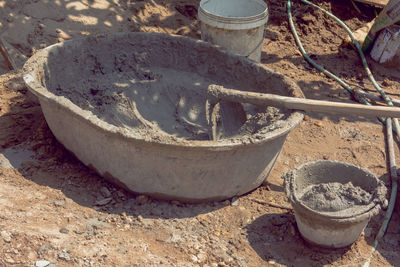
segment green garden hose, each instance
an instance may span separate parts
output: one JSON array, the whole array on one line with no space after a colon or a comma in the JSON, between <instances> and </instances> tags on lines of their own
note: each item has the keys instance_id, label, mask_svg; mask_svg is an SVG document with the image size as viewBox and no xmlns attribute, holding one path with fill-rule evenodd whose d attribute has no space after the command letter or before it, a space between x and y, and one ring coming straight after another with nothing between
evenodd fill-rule
<instances>
[{"instance_id":1,"label":"green garden hose","mask_svg":"<svg viewBox=\"0 0 400 267\"><path fill-rule=\"evenodd\" d=\"M362 267L368 267L372 259L374 253L378 245L379 240L383 237L386 231L388 226L394 209L394 205L396 198L398 183L398 178L396 165L395 161L395 157L393 135L391 118L387 118L386 123L387 141L389 157L390 165L390 171L392 183L392 187L390 200L389 204L388 209L385 215L384 221L374 241L370 254L370 256L367 261Z\"/></svg>"}]
</instances>

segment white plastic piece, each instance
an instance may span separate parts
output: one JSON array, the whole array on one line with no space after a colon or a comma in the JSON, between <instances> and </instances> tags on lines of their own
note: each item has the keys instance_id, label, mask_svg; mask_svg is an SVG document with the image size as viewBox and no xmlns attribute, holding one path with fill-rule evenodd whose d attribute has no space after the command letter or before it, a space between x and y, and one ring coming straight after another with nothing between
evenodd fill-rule
<instances>
[{"instance_id":1,"label":"white plastic piece","mask_svg":"<svg viewBox=\"0 0 400 267\"><path fill-rule=\"evenodd\" d=\"M376 61L380 63L384 63L388 62L393 59L396 55L400 55L400 26L394 25L384 29L379 35L375 42L370 54L372 58Z\"/></svg>"}]
</instances>

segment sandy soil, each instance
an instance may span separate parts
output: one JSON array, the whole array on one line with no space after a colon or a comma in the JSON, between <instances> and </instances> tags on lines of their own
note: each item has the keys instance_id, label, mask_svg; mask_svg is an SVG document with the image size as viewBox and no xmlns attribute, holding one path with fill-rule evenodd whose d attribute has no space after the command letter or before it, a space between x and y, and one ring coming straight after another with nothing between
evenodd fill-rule
<instances>
[{"instance_id":1,"label":"sandy soil","mask_svg":"<svg viewBox=\"0 0 400 267\"><path fill-rule=\"evenodd\" d=\"M313 113L307 115L301 125L290 134L272 172L263 186L244 196L223 202L189 205L174 201L168 202L133 195L103 180L68 153L54 138L47 126L35 97L28 92L18 73L8 71L4 62L0 62L0 112L0 167L0 266L44 266L49 263L58 266L318 266L326 265L341 266L361 266L369 256L372 243L383 218L383 213L373 218L360 238L349 248L330 250L315 248L305 243L299 235L294 218L283 192L281 176L287 171L305 162L324 159L345 161L366 168L390 185L387 173L386 152L383 127L376 119L356 116L341 116ZM20 54L21 61L40 48L75 36L107 31L153 31L177 34L200 38L199 26L196 16L199 1L179 0L118 1L106 0L59 1L32 1L0 0L0 35ZM347 102L352 102L348 93L308 65L300 55L289 30L284 1L267 1L271 11L263 45L262 63L293 78L303 90L307 98ZM373 91L355 51L340 46L345 33L342 29L320 12L295 2L293 10L300 36L313 58L343 78L354 87L360 86ZM400 220L397 208L386 234L374 255L372 266L398 266L400 262L399 247ZM366 13L362 16L346 1L315 1L342 19L354 30L373 17L373 9L361 8ZM398 97L400 71L379 65L369 60L377 80L391 96Z\"/></svg>"}]
</instances>

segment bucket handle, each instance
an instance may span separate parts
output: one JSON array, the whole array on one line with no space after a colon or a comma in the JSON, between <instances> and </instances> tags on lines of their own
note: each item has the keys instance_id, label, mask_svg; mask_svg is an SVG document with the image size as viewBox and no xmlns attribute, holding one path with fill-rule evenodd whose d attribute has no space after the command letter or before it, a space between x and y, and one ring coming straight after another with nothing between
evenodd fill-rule
<instances>
[{"instance_id":1,"label":"bucket handle","mask_svg":"<svg viewBox=\"0 0 400 267\"><path fill-rule=\"evenodd\" d=\"M248 54L249 55L244 56L247 58L261 46L263 42L264 38L263 37L259 43L258 43L256 47L251 50Z\"/></svg>"}]
</instances>

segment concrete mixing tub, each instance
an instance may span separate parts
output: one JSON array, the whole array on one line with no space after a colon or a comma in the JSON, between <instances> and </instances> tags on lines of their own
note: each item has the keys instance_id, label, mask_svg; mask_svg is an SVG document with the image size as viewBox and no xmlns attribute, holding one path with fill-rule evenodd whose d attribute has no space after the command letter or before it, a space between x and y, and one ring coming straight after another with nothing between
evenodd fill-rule
<instances>
[{"instance_id":1,"label":"concrete mixing tub","mask_svg":"<svg viewBox=\"0 0 400 267\"><path fill-rule=\"evenodd\" d=\"M217 141L195 140L174 134L172 127L156 119L161 116L167 116L181 107L174 103L174 111L166 104L166 110L162 110L163 95L173 96L177 94L165 92L155 93L147 99L143 94L149 83L164 79L165 83L177 81L168 75L162 78L144 69L153 67L168 70L167 74L182 72L182 86L199 76L199 82L193 81L191 86L196 89L205 100L207 84L214 83L250 91L255 91L302 97L301 91L296 84L284 76L249 60L233 55L205 42L183 37L149 33L119 33L77 39L54 45L39 51L30 58L24 67L24 79L29 89L38 97L46 120L55 137L70 151L86 165L94 169L102 176L132 191L157 197L195 202L209 200L219 200L243 194L259 186L269 174L281 150L287 134L303 119L302 112L288 112L283 124L270 128L270 131L252 136L234 136ZM122 104L115 99L130 94L137 95L135 110L143 113L132 117L131 112L122 112L124 106L132 106L132 101L128 99ZM137 72L145 81L138 82L134 79L126 78L131 71ZM163 128L159 136L148 129L149 125ZM116 80L105 89L99 84L104 80L105 84L112 79ZM197 124L187 121L185 126ZM193 108L188 116L193 119ZM78 85L71 89L71 84ZM203 102L199 107L205 107ZM183 99L189 101L190 97Z\"/></svg>"}]
</instances>

